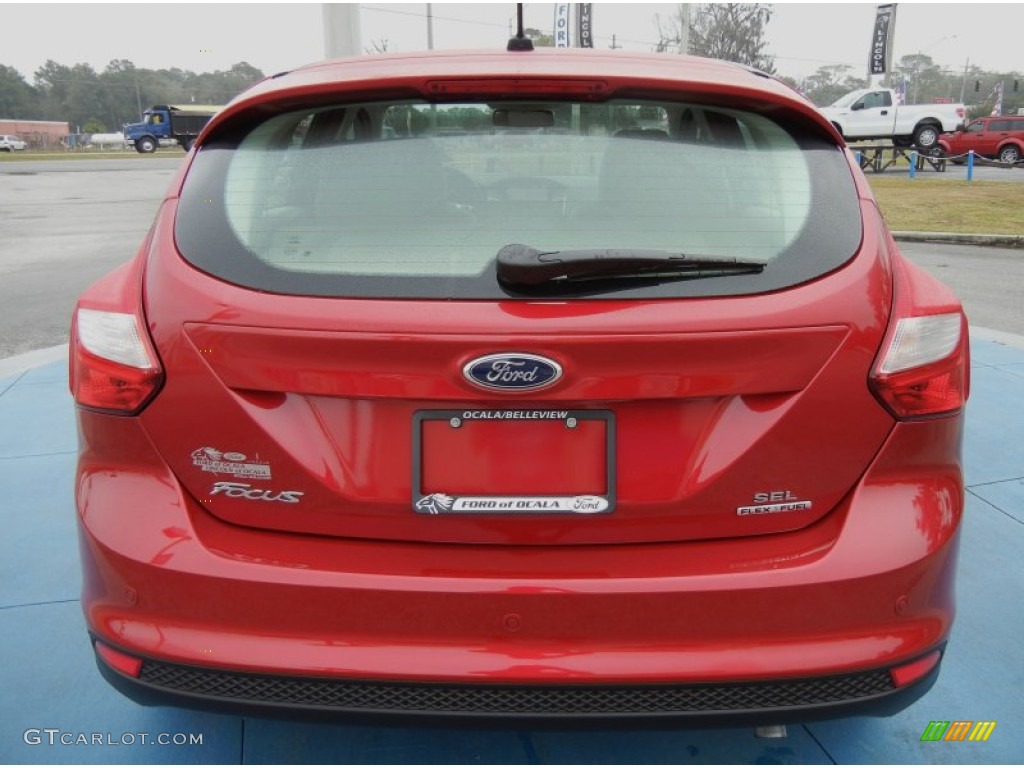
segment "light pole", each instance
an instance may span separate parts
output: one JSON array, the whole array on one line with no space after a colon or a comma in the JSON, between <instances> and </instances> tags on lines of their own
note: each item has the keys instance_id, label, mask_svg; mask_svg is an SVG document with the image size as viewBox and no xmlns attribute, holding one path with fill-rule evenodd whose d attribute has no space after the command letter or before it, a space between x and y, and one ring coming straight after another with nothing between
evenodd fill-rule
<instances>
[{"instance_id":1,"label":"light pole","mask_svg":"<svg viewBox=\"0 0 1024 768\"><path fill-rule=\"evenodd\" d=\"M917 104L919 82L922 64L921 58L925 55L923 51L928 50L945 41L958 38L956 34L951 34L938 39L919 49L917 53L918 59L915 64L914 79L914 89L913 102Z\"/></svg>"}]
</instances>

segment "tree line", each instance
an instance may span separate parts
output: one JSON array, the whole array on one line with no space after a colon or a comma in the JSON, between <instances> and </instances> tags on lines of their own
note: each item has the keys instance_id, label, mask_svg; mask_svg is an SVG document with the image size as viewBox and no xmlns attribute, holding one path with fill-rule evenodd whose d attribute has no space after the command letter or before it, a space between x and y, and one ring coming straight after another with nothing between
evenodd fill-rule
<instances>
[{"instance_id":1,"label":"tree line","mask_svg":"<svg viewBox=\"0 0 1024 768\"><path fill-rule=\"evenodd\" d=\"M90 133L120 130L123 123L138 121L141 110L158 103L185 103L222 104L264 77L261 71L242 61L224 72L196 73L175 68L155 70L136 68L130 60L113 59L101 73L86 64L65 65L49 60L36 71L31 85L14 68L0 64L0 118L69 121L73 130ZM667 18L656 17L660 40L654 49L661 52L677 51L684 43L691 54L736 61L776 75L774 58L766 53L766 28L772 17L771 4L694 4L687 15L679 9ZM1024 106L1024 78L1018 72L991 72L972 65L957 71L945 70L924 53L903 56L883 83L888 87L905 88L907 103L927 103L939 98L967 103L969 117L990 114L997 103L997 88L1002 87L1002 114L1014 114ZM805 94L817 106L826 106L850 91L869 85L853 66L827 64L802 81L779 75L781 79ZM553 37L542 30L527 29L536 45L554 45ZM386 53L387 40L373 43L366 53ZM683 24L689 32L683 36Z\"/></svg>"},{"instance_id":2,"label":"tree line","mask_svg":"<svg viewBox=\"0 0 1024 768\"><path fill-rule=\"evenodd\" d=\"M260 70L243 61L226 70L207 73L197 73L176 68L155 70L136 67L130 60L114 59L99 73L91 65L81 63L70 66L49 60L36 70L31 84L13 67L0 64L0 119L52 120L70 123L72 132L97 133L120 131L123 124L141 120L140 112L155 104L223 104L265 76Z\"/></svg>"}]
</instances>

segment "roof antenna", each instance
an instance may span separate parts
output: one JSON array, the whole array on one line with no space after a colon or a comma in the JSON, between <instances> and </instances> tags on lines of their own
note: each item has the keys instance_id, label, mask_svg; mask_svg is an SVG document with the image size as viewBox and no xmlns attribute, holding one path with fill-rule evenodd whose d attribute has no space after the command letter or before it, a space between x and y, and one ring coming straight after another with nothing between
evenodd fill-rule
<instances>
[{"instance_id":1,"label":"roof antenna","mask_svg":"<svg viewBox=\"0 0 1024 768\"><path fill-rule=\"evenodd\" d=\"M517 3L517 14L518 26L516 36L509 39L507 46L507 51L531 51L535 49L532 40L524 36L523 11L523 3Z\"/></svg>"}]
</instances>

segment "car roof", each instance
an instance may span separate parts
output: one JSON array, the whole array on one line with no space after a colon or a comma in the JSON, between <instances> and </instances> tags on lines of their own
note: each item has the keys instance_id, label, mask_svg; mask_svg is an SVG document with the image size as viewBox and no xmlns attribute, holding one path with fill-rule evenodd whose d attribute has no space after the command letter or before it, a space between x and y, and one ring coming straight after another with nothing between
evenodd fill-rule
<instances>
[{"instance_id":1,"label":"car roof","mask_svg":"<svg viewBox=\"0 0 1024 768\"><path fill-rule=\"evenodd\" d=\"M766 74L735 63L693 56L573 49L542 48L527 52L489 51L443 51L365 56L319 62L267 78L238 96L210 122L207 133L246 109L261 105L296 102L342 91L355 94L362 91L371 98L377 94L416 91L429 98L429 83L439 80L480 80L522 77L561 80L598 80L607 85L608 98L618 93L688 93L728 106L731 101L755 104L776 104L798 113L830 135L833 129L808 100L784 83Z\"/></svg>"}]
</instances>

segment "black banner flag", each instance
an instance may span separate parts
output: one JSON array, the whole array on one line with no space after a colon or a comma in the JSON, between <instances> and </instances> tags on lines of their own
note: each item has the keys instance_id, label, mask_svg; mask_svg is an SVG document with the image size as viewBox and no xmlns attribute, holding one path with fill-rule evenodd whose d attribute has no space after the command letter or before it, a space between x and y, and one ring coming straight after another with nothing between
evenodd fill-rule
<instances>
[{"instance_id":1,"label":"black banner flag","mask_svg":"<svg viewBox=\"0 0 1024 768\"><path fill-rule=\"evenodd\" d=\"M869 75L885 75L888 69L889 49L896 8L895 4L877 6L869 63Z\"/></svg>"},{"instance_id":2,"label":"black banner flag","mask_svg":"<svg viewBox=\"0 0 1024 768\"><path fill-rule=\"evenodd\" d=\"M577 37L578 43L578 47L585 48L593 48L592 21L592 3L581 3L577 5L577 12L576 16L577 20L578 33Z\"/></svg>"}]
</instances>

